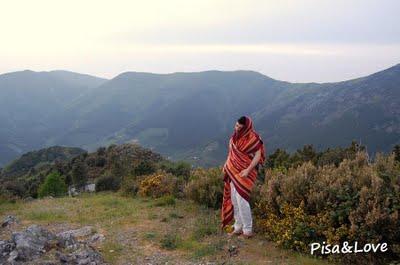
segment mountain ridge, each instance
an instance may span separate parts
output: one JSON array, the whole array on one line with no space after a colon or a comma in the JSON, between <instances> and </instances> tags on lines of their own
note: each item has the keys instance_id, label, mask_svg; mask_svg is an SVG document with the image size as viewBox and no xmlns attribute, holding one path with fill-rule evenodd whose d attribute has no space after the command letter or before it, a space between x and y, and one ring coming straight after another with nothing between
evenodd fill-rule
<instances>
[{"instance_id":1,"label":"mountain ridge","mask_svg":"<svg viewBox=\"0 0 400 265\"><path fill-rule=\"evenodd\" d=\"M215 164L221 161L226 151L226 140L231 134L236 117L246 114L254 118L255 126L272 149L282 147L292 151L306 143L315 144L319 149L327 146L346 145L354 139L363 138L367 143L371 143L371 151L387 150L399 141L400 123L397 117L399 106L400 63L378 72L346 81L327 83L293 83L277 80L257 72L244 70L228 71L177 72L168 74L161 74L127 71L107 80L95 79L100 84L86 89L69 88L73 93L68 98L59 96L54 90L43 90L43 95L38 94L23 100L29 106L31 98L36 98L40 104L27 113L22 105L13 112L5 108L6 115L0 115L0 122L9 125L0 130L0 146L8 148L4 154L0 153L0 160L6 161L2 156L13 148L14 155L35 148L57 145L77 146L90 151L99 146L113 143L138 142L146 147L152 148L174 159L190 159L201 156ZM63 71L50 74L59 80L55 84L60 85L65 76ZM26 135L20 131L22 127L31 134L30 141L34 146L26 144ZM0 74L0 100L6 90ZM14 122L21 114L25 117L19 125ZM62 98L65 102L54 105L53 100ZM32 117L45 117L32 124ZM17 83L27 83L27 79L19 79ZM15 98L13 102L20 104L20 98ZM47 89L55 85L46 83ZM335 131L337 135L331 136L330 131ZM336 132L339 128L344 128L343 132ZM52 92L56 98L48 97Z\"/></svg>"}]
</instances>

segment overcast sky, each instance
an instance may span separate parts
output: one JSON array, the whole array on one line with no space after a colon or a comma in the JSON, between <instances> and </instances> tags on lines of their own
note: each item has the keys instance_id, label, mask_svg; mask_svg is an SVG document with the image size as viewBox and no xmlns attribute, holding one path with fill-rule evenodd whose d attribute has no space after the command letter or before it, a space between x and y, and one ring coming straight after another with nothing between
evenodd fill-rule
<instances>
[{"instance_id":1,"label":"overcast sky","mask_svg":"<svg viewBox=\"0 0 400 265\"><path fill-rule=\"evenodd\" d=\"M127 71L139 71L159 73L186 72L209 70L255 70L276 79L294 82L329 82L346 80L370 74L400 63L400 1L379 0L375 1L363 0L307 0L288 1L228 0L168 0L152 1L114 0L106 1L50 0L42 1L0 0L0 73L29 69L36 71L67 70L110 78Z\"/></svg>"}]
</instances>

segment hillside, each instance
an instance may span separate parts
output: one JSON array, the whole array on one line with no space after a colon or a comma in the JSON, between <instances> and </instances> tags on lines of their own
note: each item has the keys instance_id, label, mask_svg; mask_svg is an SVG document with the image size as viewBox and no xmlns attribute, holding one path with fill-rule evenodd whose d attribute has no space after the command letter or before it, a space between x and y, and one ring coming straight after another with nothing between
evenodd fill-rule
<instances>
[{"instance_id":1,"label":"hillside","mask_svg":"<svg viewBox=\"0 0 400 265\"><path fill-rule=\"evenodd\" d=\"M65 161L86 152L86 151L80 148L68 147L56 146L51 147L38 150L31 151L24 154L7 165L1 172L0 177L7 178L16 177L21 176L41 167L46 164L51 164L56 161Z\"/></svg>"},{"instance_id":2,"label":"hillside","mask_svg":"<svg viewBox=\"0 0 400 265\"><path fill-rule=\"evenodd\" d=\"M31 168L27 173L0 181L0 214L4 220L0 233L0 256L0 264L2 259L29 260L24 241L18 243L13 229L8 228L8 223L15 223L13 215L23 222L16 226L20 234L31 238L41 234L48 234L47 251L38 256L55 263L61 260L79 260L86 257L87 251L98 258L99 252L110 264L139 264L172 262L172 264L204 264L207 260L219 264L262 264L267 263L290 264L322 264L321 259L346 264L386 264L390 261L397 262L400 257L398 249L400 235L399 200L400 157L398 151L389 155L377 154L372 160L365 151L365 147L354 142L346 148L329 148L323 152L318 152L309 144L292 154L280 150L269 156L264 169L260 170L250 197L255 238L248 240L241 238L228 238L226 234L232 227L220 230L220 212L225 192L221 166L212 168L192 168L189 164L168 161L158 154L135 144L112 145L98 148L96 152L84 152L67 160L57 160L53 163L46 162L43 166ZM312 242L330 242L336 244L351 242L385 242L392 247L389 251L327 255L319 253L309 257ZM71 229L83 229L85 236L77 236L80 243L74 243L77 239L53 237L61 233L69 233ZM87 183L95 183L95 193L82 193ZM49 152L45 149L38 152L44 159ZM67 191L72 185L78 190L78 194ZM23 156L15 164L26 164ZM66 244L74 247L67 252ZM296 252L285 251L281 248L292 250Z\"/></svg>"},{"instance_id":3,"label":"hillside","mask_svg":"<svg viewBox=\"0 0 400 265\"><path fill-rule=\"evenodd\" d=\"M0 166L9 162L25 152L45 147L46 140L53 135L65 129L64 125L67 118L63 110L66 106L91 89L97 87L106 80L96 77L65 71L36 72L28 70L16 72L0 75Z\"/></svg>"},{"instance_id":4,"label":"hillside","mask_svg":"<svg viewBox=\"0 0 400 265\"><path fill-rule=\"evenodd\" d=\"M40 147L58 145L77 146L93 152L100 146L107 146L112 143L133 142L152 149L173 160L184 159L196 165L211 166L223 163L226 155L228 139L232 132L235 120L242 115L250 115L254 120L255 128L261 133L268 151L272 152L278 147L293 151L307 143L312 144L318 149L335 146L345 146L355 140L367 146L369 153L380 151L388 152L400 141L399 113L400 107L400 64L368 76L335 83L291 83L277 80L253 71L209 71L194 73L155 74L136 72L123 73L110 80L100 82L95 88L86 90L82 95L66 97L65 104L57 105L55 112L44 95L38 94L36 98L45 113L49 114L32 126L32 119L22 120L16 125L5 126L0 135L1 155L3 163L36 146ZM18 111L25 114L32 112L19 105ZM29 82L27 78L21 77L20 83ZM15 98L16 103L22 100Z\"/></svg>"},{"instance_id":5,"label":"hillside","mask_svg":"<svg viewBox=\"0 0 400 265\"><path fill-rule=\"evenodd\" d=\"M29 152L24 154L7 165L0 173L0 190L3 195L7 195L13 197L31 197L36 198L38 195L38 190L39 186L50 172L55 171L61 173L65 178L67 185L73 184L74 175L78 174L76 170L79 169L79 178L85 178L88 182L93 182L98 178L105 175L111 175L120 177L127 175L139 173L145 173L152 168L155 163L167 161L159 154L135 144L128 143L120 145L111 145L106 148L101 146L95 152L88 152L80 148L55 146Z\"/></svg>"}]
</instances>

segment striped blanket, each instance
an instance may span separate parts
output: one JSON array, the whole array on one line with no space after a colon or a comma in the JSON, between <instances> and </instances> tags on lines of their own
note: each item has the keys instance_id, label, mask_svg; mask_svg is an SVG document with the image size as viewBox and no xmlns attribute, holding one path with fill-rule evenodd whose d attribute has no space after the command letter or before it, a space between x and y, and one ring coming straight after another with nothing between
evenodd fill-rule
<instances>
[{"instance_id":1,"label":"striped blanket","mask_svg":"<svg viewBox=\"0 0 400 265\"><path fill-rule=\"evenodd\" d=\"M250 117L246 117L245 125L237 132L235 131L232 135L229 141L229 148L228 157L223 169L224 175L223 179L224 181L224 185L223 200L221 214L221 221L222 219L221 229L224 229L233 219L233 207L231 199L231 195L230 182L232 181L237 191L242 197L248 201L250 200L250 193L254 185L254 183L257 177L257 167L265 161L265 155L264 144L260 137L254 130L252 121ZM261 147L261 157L258 164L249 173L247 177L242 177L239 175L241 171L247 168L250 164L255 154Z\"/></svg>"}]
</instances>

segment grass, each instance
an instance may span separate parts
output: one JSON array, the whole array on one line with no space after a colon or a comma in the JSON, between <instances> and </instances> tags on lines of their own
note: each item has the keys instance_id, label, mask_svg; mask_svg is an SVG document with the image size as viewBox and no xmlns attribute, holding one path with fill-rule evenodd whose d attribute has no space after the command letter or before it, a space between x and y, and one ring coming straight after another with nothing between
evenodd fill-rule
<instances>
[{"instance_id":1,"label":"grass","mask_svg":"<svg viewBox=\"0 0 400 265\"><path fill-rule=\"evenodd\" d=\"M153 232L146 232L144 236L144 238L148 240L152 240L156 238L157 237L157 233Z\"/></svg>"},{"instance_id":2,"label":"grass","mask_svg":"<svg viewBox=\"0 0 400 265\"><path fill-rule=\"evenodd\" d=\"M193 254L193 258L197 259L200 258L207 256L211 256L223 250L224 242L221 240L218 241L210 243L212 244L202 245L194 250Z\"/></svg>"},{"instance_id":3,"label":"grass","mask_svg":"<svg viewBox=\"0 0 400 265\"><path fill-rule=\"evenodd\" d=\"M0 202L0 218L10 214L15 215L22 223L20 229L30 224L42 224L55 229L61 224L68 228L77 228L86 225L92 226L96 231L105 235L105 240L97 247L109 264L147 264L146 258L161 252L172 264L187 263L194 260L213 261L219 264L265 264L268 260L275 264L325 264L327 262L304 255L279 249L268 241L260 247L261 237L241 243L240 254L236 257L229 257L227 250L229 244L239 244L240 242L233 241L229 242L226 236L219 231L219 210L212 210L188 201L184 201L170 196L166 196L158 199L124 197L117 193L103 192L95 194L85 194L72 198L68 197L48 199L40 199L29 202L18 201L14 203Z\"/></svg>"},{"instance_id":4,"label":"grass","mask_svg":"<svg viewBox=\"0 0 400 265\"><path fill-rule=\"evenodd\" d=\"M104 245L101 251L102 254L107 261L113 264L117 262L119 256L120 256L124 249L124 246L121 244L117 242L113 241L107 241Z\"/></svg>"},{"instance_id":5,"label":"grass","mask_svg":"<svg viewBox=\"0 0 400 265\"><path fill-rule=\"evenodd\" d=\"M173 233L169 233L164 235L160 242L162 248L170 250L175 249L177 248L181 241L179 234Z\"/></svg>"},{"instance_id":6,"label":"grass","mask_svg":"<svg viewBox=\"0 0 400 265\"><path fill-rule=\"evenodd\" d=\"M174 196L172 195L166 195L156 199L155 200L153 204L153 205L158 207L167 206L175 205L176 204L176 200Z\"/></svg>"},{"instance_id":7,"label":"grass","mask_svg":"<svg viewBox=\"0 0 400 265\"><path fill-rule=\"evenodd\" d=\"M207 236L214 235L218 234L218 228L219 226L217 217L214 215L209 214L202 218L196 220L195 227L192 236L194 240L200 240L205 237Z\"/></svg>"}]
</instances>

